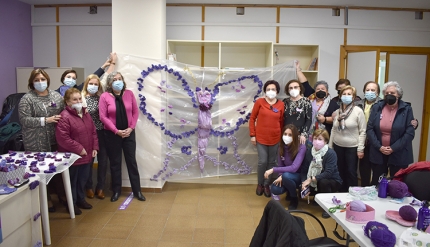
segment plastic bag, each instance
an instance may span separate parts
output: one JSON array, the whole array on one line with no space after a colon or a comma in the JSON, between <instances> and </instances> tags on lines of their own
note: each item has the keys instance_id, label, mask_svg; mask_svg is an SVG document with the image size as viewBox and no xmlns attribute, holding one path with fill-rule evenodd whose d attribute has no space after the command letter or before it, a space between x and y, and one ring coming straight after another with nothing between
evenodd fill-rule
<instances>
[{"instance_id":1,"label":"plastic bag","mask_svg":"<svg viewBox=\"0 0 430 247\"><path fill-rule=\"evenodd\" d=\"M376 200L378 196L378 192L375 186L369 186L365 187L349 187L349 193L352 198L356 200L369 201Z\"/></svg>"}]
</instances>

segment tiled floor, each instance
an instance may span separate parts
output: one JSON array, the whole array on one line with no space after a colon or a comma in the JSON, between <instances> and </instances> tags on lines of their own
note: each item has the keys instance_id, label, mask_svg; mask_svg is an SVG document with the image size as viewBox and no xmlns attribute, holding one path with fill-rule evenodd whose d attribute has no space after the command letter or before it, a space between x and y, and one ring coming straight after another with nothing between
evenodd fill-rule
<instances>
[{"instance_id":1,"label":"tiled floor","mask_svg":"<svg viewBox=\"0 0 430 247\"><path fill-rule=\"evenodd\" d=\"M94 208L90 210L82 210L83 214L71 220L64 207L54 201L58 211L50 214L52 246L106 247L113 246L142 246L149 247L156 246L160 247L171 246L180 247L203 246L220 246L237 247L248 246L261 217L263 210L270 198L255 196L255 185L226 185L167 183L164 188L163 193L143 193L148 200L144 202L133 200L126 210L118 209L128 194L124 193L117 202L110 202L110 193L104 200L94 199L87 200ZM321 219L321 209L317 206L308 205L306 200L301 200L298 209L306 210L315 214L322 220L330 237L335 238L332 233L336 222L332 219ZM307 234L310 239L323 235L318 224L306 216L302 216L306 221ZM286 207L288 203L283 195L280 202ZM354 242L351 246L357 246Z\"/></svg>"}]
</instances>

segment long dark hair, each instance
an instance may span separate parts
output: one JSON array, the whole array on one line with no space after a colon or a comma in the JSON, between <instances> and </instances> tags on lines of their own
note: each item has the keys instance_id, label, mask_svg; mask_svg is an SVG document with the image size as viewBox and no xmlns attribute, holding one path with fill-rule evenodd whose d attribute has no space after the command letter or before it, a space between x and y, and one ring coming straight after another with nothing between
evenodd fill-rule
<instances>
[{"instance_id":1,"label":"long dark hair","mask_svg":"<svg viewBox=\"0 0 430 247\"><path fill-rule=\"evenodd\" d=\"M292 133L292 139L293 139L289 147L289 154L292 160L295 159L296 156L299 150L299 133L297 128L292 124L288 124L284 126L281 133L279 151L279 155L282 157L284 155L284 151L285 143L283 142L283 138L284 132L288 129L290 129Z\"/></svg>"}]
</instances>

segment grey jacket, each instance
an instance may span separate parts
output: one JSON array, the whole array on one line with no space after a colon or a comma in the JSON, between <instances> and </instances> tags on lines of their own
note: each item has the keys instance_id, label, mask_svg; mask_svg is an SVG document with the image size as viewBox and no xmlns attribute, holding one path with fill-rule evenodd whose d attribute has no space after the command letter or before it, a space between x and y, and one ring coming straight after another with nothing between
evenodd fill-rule
<instances>
[{"instance_id":1,"label":"grey jacket","mask_svg":"<svg viewBox=\"0 0 430 247\"><path fill-rule=\"evenodd\" d=\"M42 127L41 121L41 117L50 117L54 115L59 115L64 108L64 101L62 96L58 93L52 90L48 90L49 92L47 96L39 96L34 90L30 90L27 94L24 95L19 103L19 117L22 128L23 140L25 151L40 151L44 152L51 151L51 146L56 144L55 133L55 123L46 124Z\"/></svg>"}]
</instances>

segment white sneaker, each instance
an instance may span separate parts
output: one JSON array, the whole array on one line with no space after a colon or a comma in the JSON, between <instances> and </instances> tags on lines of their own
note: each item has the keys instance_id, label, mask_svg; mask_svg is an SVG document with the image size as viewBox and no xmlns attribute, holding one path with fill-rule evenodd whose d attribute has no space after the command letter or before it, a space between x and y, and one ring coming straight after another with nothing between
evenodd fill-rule
<instances>
[{"instance_id":1,"label":"white sneaker","mask_svg":"<svg viewBox=\"0 0 430 247\"><path fill-rule=\"evenodd\" d=\"M280 199L279 195L274 195L272 192L272 198L277 201L281 200Z\"/></svg>"}]
</instances>

